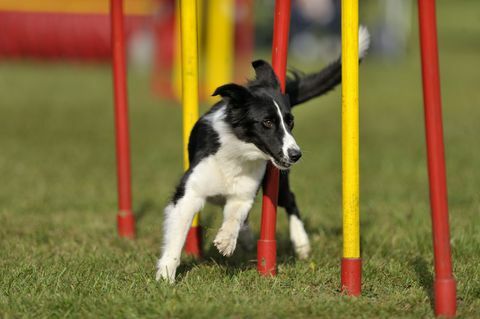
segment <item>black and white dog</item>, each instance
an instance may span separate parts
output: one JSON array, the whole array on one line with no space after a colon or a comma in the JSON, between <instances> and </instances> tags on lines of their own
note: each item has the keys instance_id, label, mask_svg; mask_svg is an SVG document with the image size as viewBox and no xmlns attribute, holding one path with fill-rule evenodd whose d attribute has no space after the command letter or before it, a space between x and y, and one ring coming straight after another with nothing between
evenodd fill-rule
<instances>
[{"instance_id":1,"label":"black and white dog","mask_svg":"<svg viewBox=\"0 0 480 319\"><path fill-rule=\"evenodd\" d=\"M213 94L221 96L222 100L215 105L197 121L190 135L188 148L190 167L185 173L176 189L173 198L165 210L163 253L157 264L156 280L163 279L173 282L180 262L181 252L190 226L195 213L201 210L207 200L224 203L224 216L223 223L214 240L214 244L222 255L229 256L234 252L240 232L248 234L246 220L262 181L268 160L281 170L287 170L303 155L292 134L294 119L290 108L321 95L332 89L341 82L341 60L338 59L319 72L307 75L294 73L292 78L287 78L286 95L281 93L279 82L272 68L266 61L258 60L252 63L257 78L248 82L246 86L227 84L217 88ZM289 215L290 237L297 255L301 258L307 258L310 251L310 243L299 214L294 195L289 188L289 177L288 172L280 174L279 199L279 206L284 207ZM366 28L361 27L359 33L359 53L360 59L365 55L369 45L369 35Z\"/></svg>"}]
</instances>

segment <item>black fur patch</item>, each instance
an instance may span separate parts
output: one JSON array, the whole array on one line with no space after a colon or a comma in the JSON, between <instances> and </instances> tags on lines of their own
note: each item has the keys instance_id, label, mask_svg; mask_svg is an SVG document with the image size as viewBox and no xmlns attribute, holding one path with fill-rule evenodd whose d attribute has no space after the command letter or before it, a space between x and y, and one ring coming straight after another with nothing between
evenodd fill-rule
<instances>
[{"instance_id":1,"label":"black fur patch","mask_svg":"<svg viewBox=\"0 0 480 319\"><path fill-rule=\"evenodd\" d=\"M208 121L203 118L197 122L191 132L189 142L188 148L190 167L193 168L203 159L209 156L214 154L219 150L220 144L219 137L217 133Z\"/></svg>"},{"instance_id":2,"label":"black fur patch","mask_svg":"<svg viewBox=\"0 0 480 319\"><path fill-rule=\"evenodd\" d=\"M286 91L289 96L292 107L298 104L300 104L320 95L324 94L333 89L339 84L341 83L341 76L342 68L340 59L338 59L319 72L310 74L306 74L296 71L291 71L292 76L287 78Z\"/></svg>"},{"instance_id":3,"label":"black fur patch","mask_svg":"<svg viewBox=\"0 0 480 319\"><path fill-rule=\"evenodd\" d=\"M188 169L183 175L179 183L176 188L173 196L172 199L173 204L175 204L184 196L185 192L185 186L186 182L191 174L191 169Z\"/></svg>"},{"instance_id":4,"label":"black fur patch","mask_svg":"<svg viewBox=\"0 0 480 319\"><path fill-rule=\"evenodd\" d=\"M290 171L282 171L279 176L279 187L278 202L278 206L285 208L288 215L294 215L300 218L299 211L294 194L291 190L289 181L289 177Z\"/></svg>"},{"instance_id":5,"label":"black fur patch","mask_svg":"<svg viewBox=\"0 0 480 319\"><path fill-rule=\"evenodd\" d=\"M249 90L243 86L232 83L218 87L212 95L215 96L219 95L223 98L228 98L229 101L234 102L238 104L242 104L248 102L248 100L252 98L252 96Z\"/></svg>"},{"instance_id":6,"label":"black fur patch","mask_svg":"<svg viewBox=\"0 0 480 319\"><path fill-rule=\"evenodd\" d=\"M191 132L189 139L188 150L190 168L183 175L177 187L172 200L174 204L185 195L185 185L192 171L201 160L216 153L220 146L219 137L217 133L213 128L209 122L202 117L195 125ZM217 108L213 107L212 111Z\"/></svg>"},{"instance_id":7,"label":"black fur patch","mask_svg":"<svg viewBox=\"0 0 480 319\"><path fill-rule=\"evenodd\" d=\"M280 84L278 79L271 65L267 62L263 60L257 60L251 63L255 71L256 76L256 80L264 86L279 90L280 88Z\"/></svg>"}]
</instances>

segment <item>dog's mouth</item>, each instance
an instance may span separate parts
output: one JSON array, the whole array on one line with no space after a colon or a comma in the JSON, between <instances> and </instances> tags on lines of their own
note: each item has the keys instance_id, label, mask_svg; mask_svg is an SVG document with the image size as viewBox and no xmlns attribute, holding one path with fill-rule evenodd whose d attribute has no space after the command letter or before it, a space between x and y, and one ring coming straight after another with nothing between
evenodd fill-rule
<instances>
[{"instance_id":1,"label":"dog's mouth","mask_svg":"<svg viewBox=\"0 0 480 319\"><path fill-rule=\"evenodd\" d=\"M271 157L270 159L273 165L280 170L288 170L293 164L293 162L286 160L278 160Z\"/></svg>"}]
</instances>

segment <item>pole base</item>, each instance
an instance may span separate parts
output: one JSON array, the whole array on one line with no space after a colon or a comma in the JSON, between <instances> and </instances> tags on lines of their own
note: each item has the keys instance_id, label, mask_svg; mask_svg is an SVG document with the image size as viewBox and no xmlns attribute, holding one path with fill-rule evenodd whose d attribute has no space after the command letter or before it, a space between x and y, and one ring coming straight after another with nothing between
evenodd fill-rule
<instances>
[{"instance_id":1,"label":"pole base","mask_svg":"<svg viewBox=\"0 0 480 319\"><path fill-rule=\"evenodd\" d=\"M453 278L441 279L436 278L434 284L435 310L435 315L438 316L450 318L455 317L456 311L456 283Z\"/></svg>"},{"instance_id":2,"label":"pole base","mask_svg":"<svg viewBox=\"0 0 480 319\"><path fill-rule=\"evenodd\" d=\"M125 211L119 211L117 215L117 225L118 233L119 237L133 239L135 236L135 221L134 216L131 211L127 211L123 210Z\"/></svg>"},{"instance_id":3,"label":"pole base","mask_svg":"<svg viewBox=\"0 0 480 319\"><path fill-rule=\"evenodd\" d=\"M184 249L186 254L194 257L195 258L201 258L202 256L202 230L201 226L195 226L190 228L188 233L187 236Z\"/></svg>"},{"instance_id":4,"label":"pole base","mask_svg":"<svg viewBox=\"0 0 480 319\"><path fill-rule=\"evenodd\" d=\"M257 269L260 275L265 276L276 276L276 240L263 240L261 239L257 241Z\"/></svg>"},{"instance_id":5,"label":"pole base","mask_svg":"<svg viewBox=\"0 0 480 319\"><path fill-rule=\"evenodd\" d=\"M362 263L361 258L342 258L341 265L341 291L346 294L350 296L360 296L361 292L361 283Z\"/></svg>"}]
</instances>

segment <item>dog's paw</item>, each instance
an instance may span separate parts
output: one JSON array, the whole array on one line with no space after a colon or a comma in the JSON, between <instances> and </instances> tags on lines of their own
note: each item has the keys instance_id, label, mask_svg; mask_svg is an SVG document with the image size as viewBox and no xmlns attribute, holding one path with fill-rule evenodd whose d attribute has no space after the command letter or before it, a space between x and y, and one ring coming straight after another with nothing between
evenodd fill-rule
<instances>
[{"instance_id":1,"label":"dog's paw","mask_svg":"<svg viewBox=\"0 0 480 319\"><path fill-rule=\"evenodd\" d=\"M290 237L292 243L294 248L295 252L299 259L306 259L310 256L311 248L310 243L302 221L295 215L291 215L289 223Z\"/></svg>"},{"instance_id":2,"label":"dog's paw","mask_svg":"<svg viewBox=\"0 0 480 319\"><path fill-rule=\"evenodd\" d=\"M243 248L248 251L252 251L255 247L255 239L252 231L248 224L244 224L241 228L239 233L238 240L238 241Z\"/></svg>"},{"instance_id":3,"label":"dog's paw","mask_svg":"<svg viewBox=\"0 0 480 319\"><path fill-rule=\"evenodd\" d=\"M222 227L219 231L214 241L213 242L215 246L222 255L228 257L232 255L235 250L237 241L237 235L236 233L229 230L226 230Z\"/></svg>"},{"instance_id":4,"label":"dog's paw","mask_svg":"<svg viewBox=\"0 0 480 319\"><path fill-rule=\"evenodd\" d=\"M309 258L311 250L310 244L308 241L306 244L299 246L294 245L294 249L296 254L299 259L304 260Z\"/></svg>"},{"instance_id":5,"label":"dog's paw","mask_svg":"<svg viewBox=\"0 0 480 319\"><path fill-rule=\"evenodd\" d=\"M157 281L163 280L168 282L172 284L175 282L175 278L176 270L178 266L178 263L173 260L171 261L166 260L162 259L159 259L157 263L157 267L156 278Z\"/></svg>"}]
</instances>

